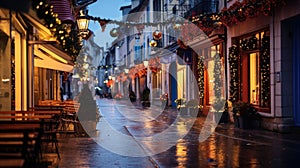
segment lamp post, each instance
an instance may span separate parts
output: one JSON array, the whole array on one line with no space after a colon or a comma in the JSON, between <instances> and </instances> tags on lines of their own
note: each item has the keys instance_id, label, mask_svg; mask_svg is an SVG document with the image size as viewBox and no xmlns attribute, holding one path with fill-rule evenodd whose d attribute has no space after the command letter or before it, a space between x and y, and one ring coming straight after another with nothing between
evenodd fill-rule
<instances>
[{"instance_id":1,"label":"lamp post","mask_svg":"<svg viewBox=\"0 0 300 168\"><path fill-rule=\"evenodd\" d=\"M88 16L86 16L83 10L80 10L79 15L77 18L77 25L80 32L80 34L87 35L88 31L89 20L90 20Z\"/></svg>"}]
</instances>

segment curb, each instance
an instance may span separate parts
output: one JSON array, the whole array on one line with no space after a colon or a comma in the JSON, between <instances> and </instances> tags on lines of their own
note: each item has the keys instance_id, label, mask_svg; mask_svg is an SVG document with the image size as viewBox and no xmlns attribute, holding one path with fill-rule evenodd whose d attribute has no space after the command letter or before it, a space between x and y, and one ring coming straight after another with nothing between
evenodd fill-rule
<instances>
[{"instance_id":1,"label":"curb","mask_svg":"<svg viewBox=\"0 0 300 168\"><path fill-rule=\"evenodd\" d=\"M155 168L160 168L159 164L158 163L153 157L149 156L147 156L148 160L152 163ZM133 139L137 142L138 142L135 137L135 136L132 135L128 129L127 126L123 126L127 133L132 137L133 137ZM138 143L139 145L143 150L144 151L146 152L142 146Z\"/></svg>"}]
</instances>

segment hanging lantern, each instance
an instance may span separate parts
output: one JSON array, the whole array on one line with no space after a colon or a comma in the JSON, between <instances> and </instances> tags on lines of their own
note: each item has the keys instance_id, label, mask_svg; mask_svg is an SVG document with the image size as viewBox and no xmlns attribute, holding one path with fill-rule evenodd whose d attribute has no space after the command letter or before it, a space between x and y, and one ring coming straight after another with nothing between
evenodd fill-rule
<instances>
[{"instance_id":1,"label":"hanging lantern","mask_svg":"<svg viewBox=\"0 0 300 168\"><path fill-rule=\"evenodd\" d=\"M117 28L113 28L110 32L110 34L112 37L116 37L120 34L119 33Z\"/></svg>"},{"instance_id":2,"label":"hanging lantern","mask_svg":"<svg viewBox=\"0 0 300 168\"><path fill-rule=\"evenodd\" d=\"M80 10L80 14L77 18L77 22L78 28L80 32L86 32L88 28L89 22L89 17L85 15L83 10Z\"/></svg>"},{"instance_id":3,"label":"hanging lantern","mask_svg":"<svg viewBox=\"0 0 300 168\"><path fill-rule=\"evenodd\" d=\"M150 47L156 47L157 45L157 44L156 40L152 39L149 43Z\"/></svg>"},{"instance_id":4,"label":"hanging lantern","mask_svg":"<svg viewBox=\"0 0 300 168\"><path fill-rule=\"evenodd\" d=\"M162 32L161 32L158 30L157 30L153 32L153 38L156 40L160 40L162 37Z\"/></svg>"}]
</instances>

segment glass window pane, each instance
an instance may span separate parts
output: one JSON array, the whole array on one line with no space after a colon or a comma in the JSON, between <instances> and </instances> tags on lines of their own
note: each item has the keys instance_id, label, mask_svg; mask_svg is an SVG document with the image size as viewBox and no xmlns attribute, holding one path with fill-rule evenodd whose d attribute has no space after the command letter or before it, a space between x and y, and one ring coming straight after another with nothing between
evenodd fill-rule
<instances>
[{"instance_id":1,"label":"glass window pane","mask_svg":"<svg viewBox=\"0 0 300 168\"><path fill-rule=\"evenodd\" d=\"M250 56L250 100L251 104L258 105L259 103L259 70L259 58L257 53L251 53Z\"/></svg>"}]
</instances>

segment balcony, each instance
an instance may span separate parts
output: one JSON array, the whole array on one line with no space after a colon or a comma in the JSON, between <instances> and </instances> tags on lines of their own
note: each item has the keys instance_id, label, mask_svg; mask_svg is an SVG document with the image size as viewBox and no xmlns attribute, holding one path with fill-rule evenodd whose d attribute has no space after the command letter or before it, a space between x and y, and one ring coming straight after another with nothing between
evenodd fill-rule
<instances>
[{"instance_id":1,"label":"balcony","mask_svg":"<svg viewBox=\"0 0 300 168\"><path fill-rule=\"evenodd\" d=\"M198 2L200 3L194 4L196 5L192 8L187 12L186 11L185 18L189 16L195 15L206 14L210 14L219 12L219 1L217 0L205 0L203 1Z\"/></svg>"}]
</instances>

